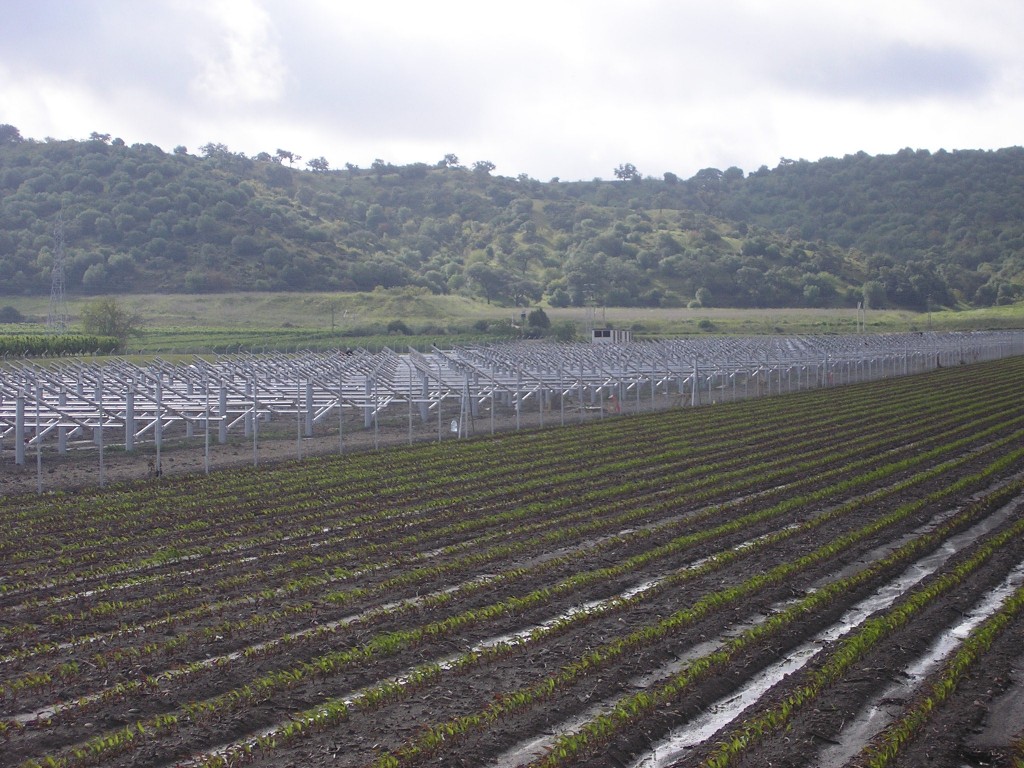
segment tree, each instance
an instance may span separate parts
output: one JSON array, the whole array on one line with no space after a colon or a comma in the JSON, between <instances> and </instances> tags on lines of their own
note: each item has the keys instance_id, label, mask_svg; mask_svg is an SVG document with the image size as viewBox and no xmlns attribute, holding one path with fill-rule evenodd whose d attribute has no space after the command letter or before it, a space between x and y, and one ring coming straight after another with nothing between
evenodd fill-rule
<instances>
[{"instance_id":1,"label":"tree","mask_svg":"<svg viewBox=\"0 0 1024 768\"><path fill-rule=\"evenodd\" d=\"M105 144L110 142L111 138L111 134L107 133L103 134L96 132L91 132L89 138L90 141L97 141L101 142Z\"/></svg>"},{"instance_id":2,"label":"tree","mask_svg":"<svg viewBox=\"0 0 1024 768\"><path fill-rule=\"evenodd\" d=\"M489 175L496 167L493 162L485 160L480 160L473 163L473 172L482 175Z\"/></svg>"},{"instance_id":3,"label":"tree","mask_svg":"<svg viewBox=\"0 0 1024 768\"><path fill-rule=\"evenodd\" d=\"M723 175L721 171L715 168L706 168L697 172L690 182L696 186L696 196L704 206L705 212L713 214L717 211L722 192L721 181Z\"/></svg>"},{"instance_id":4,"label":"tree","mask_svg":"<svg viewBox=\"0 0 1024 768\"><path fill-rule=\"evenodd\" d=\"M186 155L188 152L186 145L176 145L173 150L173 154L178 155Z\"/></svg>"},{"instance_id":5,"label":"tree","mask_svg":"<svg viewBox=\"0 0 1024 768\"><path fill-rule=\"evenodd\" d=\"M264 176L268 185L273 187L282 188L289 188L292 184L292 178L294 171L285 167L277 162L272 162L267 164L264 170Z\"/></svg>"},{"instance_id":6,"label":"tree","mask_svg":"<svg viewBox=\"0 0 1024 768\"><path fill-rule=\"evenodd\" d=\"M465 271L466 277L475 282L484 296L486 301L489 305L492 299L498 298L507 294L511 277L506 271L483 262L476 262L467 267Z\"/></svg>"},{"instance_id":7,"label":"tree","mask_svg":"<svg viewBox=\"0 0 1024 768\"><path fill-rule=\"evenodd\" d=\"M884 306L887 301L887 293L884 284L876 280L869 280L864 283L862 287L862 292L864 308L876 309Z\"/></svg>"},{"instance_id":8,"label":"tree","mask_svg":"<svg viewBox=\"0 0 1024 768\"><path fill-rule=\"evenodd\" d=\"M542 293L542 288L536 281L526 278L521 278L511 279L510 275L507 291L511 296L513 303L517 306L527 306L532 303L540 300Z\"/></svg>"},{"instance_id":9,"label":"tree","mask_svg":"<svg viewBox=\"0 0 1024 768\"><path fill-rule=\"evenodd\" d=\"M458 156L452 153L447 153L438 164L438 167L445 168L450 168L457 169L462 167L459 160Z\"/></svg>"},{"instance_id":10,"label":"tree","mask_svg":"<svg viewBox=\"0 0 1024 768\"><path fill-rule=\"evenodd\" d=\"M23 141L20 131L15 126L8 124L0 124L0 144L4 144L19 143Z\"/></svg>"},{"instance_id":11,"label":"tree","mask_svg":"<svg viewBox=\"0 0 1024 768\"><path fill-rule=\"evenodd\" d=\"M803 287L803 295L805 306L814 307L821 306L822 294L820 286L813 284L805 284Z\"/></svg>"},{"instance_id":12,"label":"tree","mask_svg":"<svg viewBox=\"0 0 1024 768\"><path fill-rule=\"evenodd\" d=\"M329 163L323 156L312 159L307 162L307 166L314 172L327 172L329 169Z\"/></svg>"},{"instance_id":13,"label":"tree","mask_svg":"<svg viewBox=\"0 0 1024 768\"><path fill-rule=\"evenodd\" d=\"M530 311L527 317L527 323L529 327L539 329L546 330L550 328L551 324L549 318L543 309L538 307Z\"/></svg>"},{"instance_id":14,"label":"tree","mask_svg":"<svg viewBox=\"0 0 1024 768\"><path fill-rule=\"evenodd\" d=\"M216 156L231 154L227 144L210 142L199 147L200 151L205 158L210 158Z\"/></svg>"},{"instance_id":15,"label":"tree","mask_svg":"<svg viewBox=\"0 0 1024 768\"><path fill-rule=\"evenodd\" d=\"M141 335L140 324L141 320L139 316L123 307L118 300L112 297L102 297L89 302L83 309L81 315L81 322L85 332L94 335L117 338L122 348L126 344L129 337Z\"/></svg>"},{"instance_id":16,"label":"tree","mask_svg":"<svg viewBox=\"0 0 1024 768\"><path fill-rule=\"evenodd\" d=\"M391 321L387 324L386 331L389 335L395 334L402 335L412 335L412 331L408 325L403 321L399 319Z\"/></svg>"},{"instance_id":17,"label":"tree","mask_svg":"<svg viewBox=\"0 0 1024 768\"><path fill-rule=\"evenodd\" d=\"M93 293L101 293L108 287L109 277L105 264L101 262L88 266L82 276L82 287L86 290ZM111 334L99 334L102 335L113 335Z\"/></svg>"},{"instance_id":18,"label":"tree","mask_svg":"<svg viewBox=\"0 0 1024 768\"><path fill-rule=\"evenodd\" d=\"M621 164L614 170L615 177L621 180L640 180L641 174L632 163L627 163Z\"/></svg>"},{"instance_id":19,"label":"tree","mask_svg":"<svg viewBox=\"0 0 1024 768\"><path fill-rule=\"evenodd\" d=\"M295 154L287 150L279 148L276 151L277 162L281 162L288 159L289 165L293 165L297 161L301 160L301 156Z\"/></svg>"},{"instance_id":20,"label":"tree","mask_svg":"<svg viewBox=\"0 0 1024 768\"><path fill-rule=\"evenodd\" d=\"M562 308L563 307L568 307L571 303L571 296L563 287L559 286L552 290L549 297L548 302L552 307Z\"/></svg>"},{"instance_id":21,"label":"tree","mask_svg":"<svg viewBox=\"0 0 1024 768\"><path fill-rule=\"evenodd\" d=\"M9 305L0 306L0 323L22 323L25 319L22 313L14 307Z\"/></svg>"},{"instance_id":22,"label":"tree","mask_svg":"<svg viewBox=\"0 0 1024 768\"><path fill-rule=\"evenodd\" d=\"M730 166L721 175L722 180L729 183L741 182L744 177L744 173L742 169L736 166Z\"/></svg>"}]
</instances>

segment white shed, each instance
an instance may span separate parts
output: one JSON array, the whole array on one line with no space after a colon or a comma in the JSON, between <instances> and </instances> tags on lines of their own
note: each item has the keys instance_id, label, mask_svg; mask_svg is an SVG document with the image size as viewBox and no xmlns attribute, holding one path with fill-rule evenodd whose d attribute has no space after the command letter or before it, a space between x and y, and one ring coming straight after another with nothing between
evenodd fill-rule
<instances>
[{"instance_id":1,"label":"white shed","mask_svg":"<svg viewBox=\"0 0 1024 768\"><path fill-rule=\"evenodd\" d=\"M611 329L607 328L601 329L596 328L592 330L592 343L615 344L620 344L632 342L632 331L624 329Z\"/></svg>"}]
</instances>

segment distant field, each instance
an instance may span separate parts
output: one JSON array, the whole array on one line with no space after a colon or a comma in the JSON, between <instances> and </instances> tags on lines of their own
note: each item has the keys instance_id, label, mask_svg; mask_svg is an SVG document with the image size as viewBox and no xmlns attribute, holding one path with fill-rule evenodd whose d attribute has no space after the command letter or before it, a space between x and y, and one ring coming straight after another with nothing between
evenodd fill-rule
<instances>
[{"instance_id":1,"label":"distant field","mask_svg":"<svg viewBox=\"0 0 1024 768\"><path fill-rule=\"evenodd\" d=\"M125 306L139 315L144 335L129 342L131 351L166 352L291 349L298 347L393 346L465 343L506 336L528 308L492 305L458 296L437 296L406 288L362 293L240 293L189 295L137 295L120 297ZM852 333L857 331L857 309L601 308L544 308L554 325L570 323L578 334L583 334L588 324L632 328L637 338L705 334L797 334ZM876 333L927 330L970 330L1024 327L1024 302L1011 306L976 310L921 313L891 310L870 310L865 315L865 330ZM0 297L0 306L12 306L31 323L0 327L0 332L26 332L41 328L48 310L48 298ZM73 323L89 298L71 299L68 304ZM388 333L387 326L399 320L412 334ZM489 334L480 327L490 325Z\"/></svg>"},{"instance_id":2,"label":"distant field","mask_svg":"<svg viewBox=\"0 0 1024 768\"><path fill-rule=\"evenodd\" d=\"M591 310L598 326L630 327L642 334L667 334L720 333L755 335L763 334L822 333L855 333L857 328L857 310L853 308L827 309L799 308L770 309L708 308L658 308L616 307ZM917 313L899 310L869 310L864 315L866 331L875 333L934 330L972 330L1017 328L1024 327L1024 302L1016 305L961 311L942 310L929 313ZM586 322L588 312L586 308L545 309L552 320L567 319L582 323Z\"/></svg>"},{"instance_id":3,"label":"distant field","mask_svg":"<svg viewBox=\"0 0 1024 768\"><path fill-rule=\"evenodd\" d=\"M257 326L263 328L299 327L324 330L341 330L399 319L409 323L462 323L491 318L510 318L514 311L456 296L437 296L403 289L366 293L255 293L126 295L118 297L124 305L140 315L145 326L175 327L187 325L217 327ZM45 319L48 307L48 297L0 297L0 306L10 305L32 319ZM74 321L81 307L96 297L82 297L69 300L68 307Z\"/></svg>"}]
</instances>

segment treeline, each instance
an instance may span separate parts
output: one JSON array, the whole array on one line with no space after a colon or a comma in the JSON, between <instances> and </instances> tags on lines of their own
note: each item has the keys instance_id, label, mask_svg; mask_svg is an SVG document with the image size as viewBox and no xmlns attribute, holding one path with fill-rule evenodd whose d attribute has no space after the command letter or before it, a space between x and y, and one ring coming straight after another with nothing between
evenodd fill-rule
<instances>
[{"instance_id":1,"label":"treeline","mask_svg":"<svg viewBox=\"0 0 1024 768\"><path fill-rule=\"evenodd\" d=\"M98 133L88 141L31 141L8 131L0 145L0 292L10 295L48 293L56 254L64 253L65 281L70 293L356 290L414 285L434 293L464 293L507 304L658 306L849 306L863 299L875 306L913 307L1010 302L1024 293L1024 239L1019 215L1024 152L910 154L875 158L863 154L815 163L783 161L775 170L705 169L690 179L644 177L632 166L616 168L617 181L563 182L497 176L493 164L478 161L467 169L451 154L437 162L395 166L380 159L367 169L330 170L326 161L306 170L291 167L287 150L247 157L211 141L197 157L180 146L170 153L150 144L129 145Z\"/></svg>"},{"instance_id":2,"label":"treeline","mask_svg":"<svg viewBox=\"0 0 1024 768\"><path fill-rule=\"evenodd\" d=\"M35 334L7 334L0 332L0 358L77 356L96 354L111 354L122 351L122 343L118 338L80 334L61 334L57 335Z\"/></svg>"},{"instance_id":3,"label":"treeline","mask_svg":"<svg viewBox=\"0 0 1024 768\"><path fill-rule=\"evenodd\" d=\"M962 299L977 305L1009 304L1024 293L1024 148L1016 147L995 151L932 151L904 149L894 155L873 157L863 153L813 162L784 160L773 172L764 167L724 194L719 214L810 240L823 240L864 253L867 272L884 290L888 299L902 306L923 308L928 295L939 305Z\"/></svg>"}]
</instances>

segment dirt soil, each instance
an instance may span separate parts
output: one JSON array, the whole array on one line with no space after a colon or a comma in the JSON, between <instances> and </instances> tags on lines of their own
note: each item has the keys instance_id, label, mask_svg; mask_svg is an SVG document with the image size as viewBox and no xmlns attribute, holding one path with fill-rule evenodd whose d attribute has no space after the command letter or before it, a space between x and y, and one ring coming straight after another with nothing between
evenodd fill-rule
<instances>
[{"instance_id":1,"label":"dirt soil","mask_svg":"<svg viewBox=\"0 0 1024 768\"><path fill-rule=\"evenodd\" d=\"M728 570L693 582L630 610L627 615L596 621L545 644L537 653L485 665L476 673L425 686L419 692L371 714L356 714L324 735L269 754L259 764L281 768L299 765L366 766L383 745L395 745L416 735L422 722L466 714L564 666L588 647L597 648L621 635L622 625L642 627L698 601L705 593L826 543L838 533L828 525L811 536L746 560L739 570ZM427 657L417 648L361 666L340 677L316 679L254 703L228 721L196 719L170 736L103 765L164 766L190 757L198 744L227 742L278 722L287 713L402 672L420 661L467 648L475 642L547 619L552 611L567 610L581 598L572 596L476 629L472 627L433 644ZM693 626L684 637L650 647L556 697L550 706L515 715L466 740L433 765L482 766L527 733L541 733L595 702L629 689L635 676L668 663L695 639L728 633L734 621L764 612L827 575L836 565L826 562L781 586L756 594ZM1024 541L958 593L942 601L907 632L910 640L895 638L864 664L864 673L854 684L842 686L788 735L785 743L768 743L751 765L806 765L818 746L829 741L857 710L860 701L922 647L917 638L938 636L955 616L988 588L1024 550ZM763 667L786 655L809 635L835 621L849 603L900 570L893 567L839 604L744 651L742 662L698 683L682 703L646 721L636 740L620 740L611 751L583 763L591 768L621 764L615 754L627 755L683 718L695 716ZM202 701L274 670L280 659L256 655L217 674L185 678L146 697L105 704L90 716L86 707L77 722L48 729L47 739L34 743L34 749L83 738L93 723L109 730L131 725L144 712L172 711L190 701ZM1020 649L1010 644L980 674L982 703L968 696L943 714L941 762L929 753L899 765L962 765L967 735L980 728L991 703L1005 688ZM402 612L392 618L356 622L348 632L333 633L321 643L295 644L291 662L358 645L383 632L401 630L408 618ZM207 652L230 652L265 640L267 627L263 626L209 644ZM608 580L590 599L611 595L640 579L659 577L667 563L632 574L629 580ZM359 608L359 604L332 611L325 603L309 626L337 620ZM188 663L191 658L172 651L155 668L145 664L138 670L145 673ZM642 546L606 552L589 567L641 553ZM1009 752L1008 731L984 748L986 759ZM537 576L517 586L518 594L545 587L558 572ZM489 591L460 606L463 610L494 602L502 593ZM76 628L86 635L110 630L116 623L103 621ZM719 540L713 548L688 552L689 559L711 553L729 544ZM431 620L434 611L415 613L417 624ZM760 533L755 527L734 540L736 544ZM1008 717L1003 707L992 707L993 717ZM677 765L697 765L700 754ZM69 689L61 697L73 698L76 691ZM449 612L436 609L438 621ZM919 516L900 529L923 520Z\"/></svg>"},{"instance_id":2,"label":"dirt soil","mask_svg":"<svg viewBox=\"0 0 1024 768\"><path fill-rule=\"evenodd\" d=\"M234 435L222 446L211 436L208 463L211 471L256 465L270 467L298 459L357 451L368 451L409 444L410 432L406 423L384 423L376 432L352 421L345 425L343 435L318 427L313 437L297 439L296 433L279 424L258 431L255 452L252 439ZM27 449L25 466L16 466L13 448L5 444L0 452L0 494L35 493L41 484L42 491L65 491L96 487L100 482L99 450L94 446L73 447L61 456L48 447L43 453L40 473L36 453ZM155 446L145 442L129 455L121 445L108 446L103 452L103 475L107 486L151 479L157 474ZM207 464L204 436L198 434L191 439L166 437L160 455L160 475L167 476L205 473ZM412 442L437 442L439 433L437 422L424 423L413 421ZM518 430L541 428L540 415L531 412L520 416ZM516 431L517 419L501 416L494 419L494 432ZM474 423L472 432L464 437L483 437L490 434L491 421L486 417ZM445 420L440 431L442 441L459 439L459 434L451 432L450 422ZM556 412L545 415L544 426L558 424L561 415ZM585 422L601 418L600 412L589 411L581 417ZM566 424L579 423L581 416L572 411L566 419Z\"/></svg>"},{"instance_id":3,"label":"dirt soil","mask_svg":"<svg viewBox=\"0 0 1024 768\"><path fill-rule=\"evenodd\" d=\"M323 523L316 507L281 506L270 521L236 520L230 507L219 520L238 547L196 562L146 565L139 580L111 585L121 574L59 584L59 565L23 593L0 594L5 659L0 682L75 661L66 679L0 698L0 719L67 702L67 715L51 711L5 739L4 766L69 749L99 734L132 731L131 748L105 753L101 766L167 768L229 742L251 738L301 711L452 656L667 576L685 573L717 554L722 564L543 636L543 640L473 659L347 715L324 729L238 760L272 768L304 766L362 767L424 735L427 723L451 722L498 705L625 637L825 546L902 507L935 495L936 500L777 581L720 600L659 637L607 658L531 706L509 709L482 728L448 736L435 751L409 757L402 765L496 766L497 757L526 739L548 734L602 702L637 691L640 676L673 664L702 642L736 637L752 621L816 590L839 571L882 560L878 551L984 499L1024 469L1016 466L962 488L951 498L938 496L958 478L982 472L993 460L993 441L1012 435L1024 410L1011 416L992 410L1008 424L933 460L964 460L953 470L905 485L912 469L836 490L869 470L833 453L833 436L817 431L777 446L762 437L679 459L678 474L720 463L741 477L754 460L770 465L773 450L794 455L762 483L738 492L692 481L684 494L677 476L658 466L620 476L564 481L553 473L550 486L525 495L508 488L471 488L471 500L447 504L423 494L387 497L389 518L371 518L372 505L346 499L344 485L323 487ZM944 632L1024 559L1024 537L1019 536L858 661L855 669L739 765L813 766L820 748L836 740L870 695ZM1010 765L1011 739L1019 735L1023 620L1017 618L898 765L905 766ZM685 693L642 719L612 744L576 762L590 768L627 765L677 724L699 713L839 619L846 610L912 565L916 556L884 566L849 593L752 642L727 662L697 677ZM63 457L44 457L45 490L86 488L96 483L97 453L86 449ZM907 444L895 419L872 462L942 446L948 423L920 429ZM155 474L148 451L131 457L111 449L103 467L110 484L143 480ZM544 518L464 532L458 524L559 499L567 501ZM161 452L164 478L203 472L205 457L194 441ZM398 424L379 432L346 432L346 450L364 451L409 440ZM260 466L284 464L298 454L294 433L259 442ZM35 464L12 471L5 452L0 482L5 494L35 491ZM211 447L211 467L251 466L251 442ZM555 590L552 585L627 562L637 566L576 587ZM300 441L303 456L338 452L337 433ZM760 704L782 701L804 678L796 673L776 686ZM253 682L287 668L304 671L287 685L261 687ZM755 513L799 493L802 501L770 518L747 520ZM699 765L723 736L718 734L675 764ZM316 661L367 648L376 649L327 670ZM559 529L582 522L594 525L569 542L556 539ZM419 639L393 645L383 643L410 628L428 628ZM131 547L117 538L83 554L102 562L105 548ZM705 540L699 533L741 518L744 524ZM332 573L332 582L304 592L300 580ZM154 717L178 716L175 726L155 737ZM477 617L472 611L512 600L515 607ZM952 555L944 571L970 556L976 543ZM437 439L436 425L419 425L416 439ZM660 545L690 535L693 544L674 551ZM800 533L751 546L769 535L799 527ZM812 474L797 457L825 456ZM285 652L260 649L288 635ZM607 497L574 503L595 489L607 491ZM308 555L308 571L288 569ZM996 513L978 504L977 521ZM637 455L663 447L653 438ZM232 693L250 698L234 709ZM635 509L647 510L641 519L624 517ZM1018 510L995 533L1019 520ZM524 596L549 591L532 604ZM213 701L208 711L189 704Z\"/></svg>"}]
</instances>

